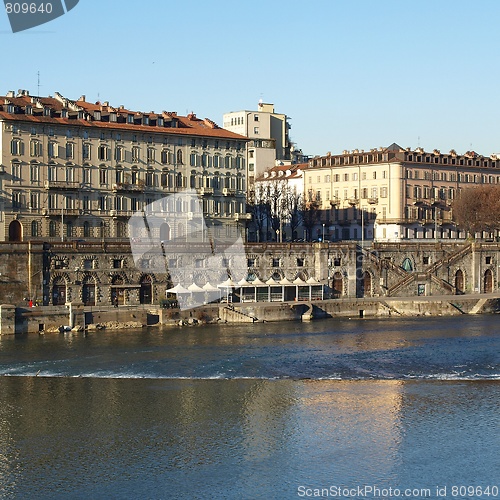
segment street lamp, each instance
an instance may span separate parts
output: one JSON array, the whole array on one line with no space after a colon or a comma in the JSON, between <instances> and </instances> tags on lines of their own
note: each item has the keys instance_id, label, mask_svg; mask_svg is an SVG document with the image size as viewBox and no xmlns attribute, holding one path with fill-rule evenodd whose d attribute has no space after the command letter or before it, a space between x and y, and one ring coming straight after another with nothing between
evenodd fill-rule
<instances>
[{"instance_id":1,"label":"street lamp","mask_svg":"<svg viewBox=\"0 0 500 500\"><path fill-rule=\"evenodd\" d=\"M322 241L324 244L325 236L325 223L323 223L322 226Z\"/></svg>"}]
</instances>

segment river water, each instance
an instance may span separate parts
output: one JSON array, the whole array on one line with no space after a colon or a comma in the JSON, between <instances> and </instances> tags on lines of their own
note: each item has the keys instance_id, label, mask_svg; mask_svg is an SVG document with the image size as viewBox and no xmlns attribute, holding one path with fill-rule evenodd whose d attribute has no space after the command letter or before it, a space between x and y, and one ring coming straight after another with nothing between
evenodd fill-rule
<instances>
[{"instance_id":1,"label":"river water","mask_svg":"<svg viewBox=\"0 0 500 500\"><path fill-rule=\"evenodd\" d=\"M390 491L412 498L500 498L500 345L499 316L365 320L325 320L308 323L249 324L35 336L0 337L0 498L276 499L323 497L350 498L391 498Z\"/></svg>"}]
</instances>

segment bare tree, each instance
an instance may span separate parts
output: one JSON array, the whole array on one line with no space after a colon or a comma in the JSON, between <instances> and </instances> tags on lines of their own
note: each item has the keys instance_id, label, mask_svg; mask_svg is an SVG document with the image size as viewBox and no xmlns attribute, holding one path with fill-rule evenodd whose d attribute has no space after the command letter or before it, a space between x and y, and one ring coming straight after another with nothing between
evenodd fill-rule
<instances>
[{"instance_id":1,"label":"bare tree","mask_svg":"<svg viewBox=\"0 0 500 500\"><path fill-rule=\"evenodd\" d=\"M500 186L483 185L479 187L467 188L460 191L459 195L452 205L453 215L453 219L457 224L471 235L484 231L491 232L500 229Z\"/></svg>"},{"instance_id":2,"label":"bare tree","mask_svg":"<svg viewBox=\"0 0 500 500\"><path fill-rule=\"evenodd\" d=\"M285 212L286 220L291 231L291 238L293 239L297 236L295 235L297 228L302 224L302 210L303 196L290 188L289 185L285 194L285 204L284 208Z\"/></svg>"},{"instance_id":3,"label":"bare tree","mask_svg":"<svg viewBox=\"0 0 500 500\"><path fill-rule=\"evenodd\" d=\"M256 186L254 191L251 192L247 203L247 209L252 215L252 221L255 226L257 233L257 241L262 242L264 239L264 228L268 219L270 208L264 191L261 186Z\"/></svg>"},{"instance_id":4,"label":"bare tree","mask_svg":"<svg viewBox=\"0 0 500 500\"><path fill-rule=\"evenodd\" d=\"M311 242L312 238L312 234L314 226L318 223L320 214L320 206L319 202L315 201L307 201L303 200L300 212L301 212L302 223L306 231L306 240Z\"/></svg>"}]
</instances>

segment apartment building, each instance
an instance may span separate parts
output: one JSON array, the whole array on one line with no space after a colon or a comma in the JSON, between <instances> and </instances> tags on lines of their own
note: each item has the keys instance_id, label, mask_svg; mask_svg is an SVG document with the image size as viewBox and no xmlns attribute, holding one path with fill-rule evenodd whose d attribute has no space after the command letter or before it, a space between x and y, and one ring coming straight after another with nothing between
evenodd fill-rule
<instances>
[{"instance_id":1,"label":"apartment building","mask_svg":"<svg viewBox=\"0 0 500 500\"><path fill-rule=\"evenodd\" d=\"M500 159L495 155L484 157L470 150L461 156L453 150L446 154L437 150L427 152L420 148L414 150L402 148L395 143L386 148L346 151L338 155L328 155L312 159L304 173L304 191L307 201L318 203L322 216L315 231L319 235L323 223L328 229L325 239L392 241L397 242L411 239L434 240L464 239L467 235L453 223L451 204L461 189L486 184L500 184Z\"/></svg>"},{"instance_id":2,"label":"apartment building","mask_svg":"<svg viewBox=\"0 0 500 500\"><path fill-rule=\"evenodd\" d=\"M246 137L219 127L211 120L198 118L192 113L186 116L164 111L160 113L131 111L123 106L114 107L107 102L89 103L84 96L75 101L56 93L53 97L30 96L27 90L0 97L0 122L1 130L0 153L0 241L123 238L129 237L127 222L132 214L156 202L161 206L167 195L189 189L195 190L202 199L207 225L219 230L238 232L246 216ZM180 207L178 220L165 222L160 229L154 228L163 241L189 236L189 207Z\"/></svg>"},{"instance_id":3,"label":"apartment building","mask_svg":"<svg viewBox=\"0 0 500 500\"><path fill-rule=\"evenodd\" d=\"M258 102L258 111L245 110L227 113L223 115L223 128L249 138L247 145L248 185L250 192L256 178L280 162L291 162L291 146L289 138L290 123L286 115L275 112L273 104Z\"/></svg>"}]
</instances>

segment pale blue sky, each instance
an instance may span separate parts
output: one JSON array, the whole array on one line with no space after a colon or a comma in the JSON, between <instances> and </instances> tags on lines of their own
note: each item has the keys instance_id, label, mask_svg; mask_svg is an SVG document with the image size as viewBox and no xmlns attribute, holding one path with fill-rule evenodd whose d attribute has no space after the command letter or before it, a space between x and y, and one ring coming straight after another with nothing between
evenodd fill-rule
<instances>
[{"instance_id":1,"label":"pale blue sky","mask_svg":"<svg viewBox=\"0 0 500 500\"><path fill-rule=\"evenodd\" d=\"M222 124L223 112L256 108L259 99L275 103L276 110L292 117L291 139L308 154L338 153L345 149L368 149L396 142L403 147L465 151L471 148L482 154L500 153L499 40L500 0L423 0L313 0L193 1L147 0L142 1L82 0L70 13L48 24L12 35L5 12L0 12L0 40L3 58L0 93L25 88L36 94L38 69L41 75L41 94L60 93L74 99L85 93L89 101L109 100L111 104L146 111L174 110L181 114L191 111Z\"/></svg>"}]
</instances>

